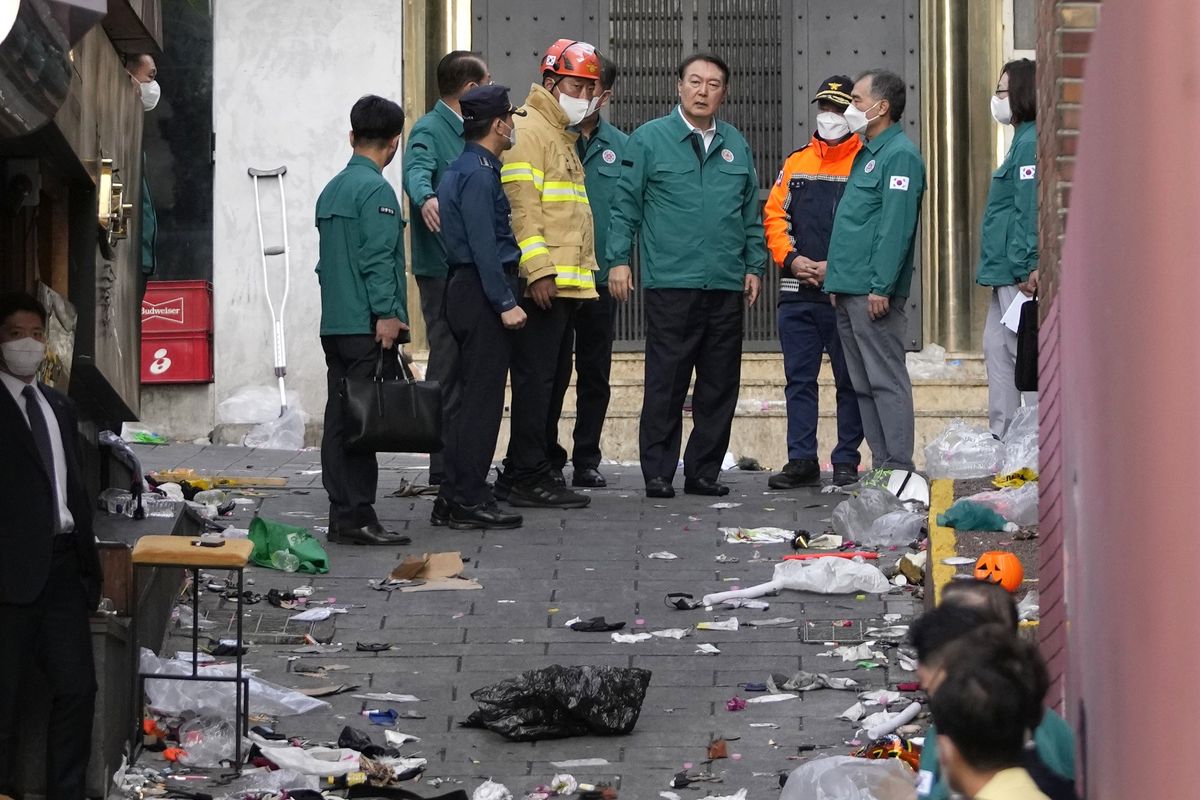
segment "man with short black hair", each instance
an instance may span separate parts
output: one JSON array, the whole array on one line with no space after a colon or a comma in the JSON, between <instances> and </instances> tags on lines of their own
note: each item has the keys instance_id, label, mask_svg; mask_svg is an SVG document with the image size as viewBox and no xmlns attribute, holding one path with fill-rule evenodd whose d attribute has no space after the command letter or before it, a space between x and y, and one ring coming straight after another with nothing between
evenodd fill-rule
<instances>
[{"instance_id":1,"label":"man with short black hair","mask_svg":"<svg viewBox=\"0 0 1200 800\"><path fill-rule=\"evenodd\" d=\"M431 523L459 529L511 529L522 525L522 516L501 511L486 483L502 420L505 386L516 333L527 321L526 311L519 305L517 284L520 253L510 222L511 207L500 181L500 154L512 146L514 132L513 115L526 113L512 108L506 86L489 85L474 88L462 97L464 152L450 165L438 190L450 276L446 290L446 319L457 346L455 367L450 376L456 400L447 408L445 431L445 476L434 504Z\"/></svg>"},{"instance_id":2,"label":"man with short black hair","mask_svg":"<svg viewBox=\"0 0 1200 800\"><path fill-rule=\"evenodd\" d=\"M646 321L645 385L639 432L641 465L648 498L672 498L683 428L682 410L694 369L696 382L692 402L694 426L684 455L685 493L720 497L730 489L718 479L728 444L739 390L745 305L756 303L767 258L753 155L740 131L716 117L729 91L729 67L714 54L695 54L681 62L676 89L681 103L664 117L643 124L630 137L612 215L607 252L610 263L609 288L614 298L626 302L634 285L629 265L635 236L639 240Z\"/></svg>"},{"instance_id":3,"label":"man with short black hair","mask_svg":"<svg viewBox=\"0 0 1200 800\"><path fill-rule=\"evenodd\" d=\"M0 661L0 795L16 796L16 785L25 765L17 762L19 729L17 711L31 666L43 672L50 692L46 711L46 796L52 800L83 800L89 758L96 686L89 617L99 604L101 574L92 525L92 509L81 473L76 415L66 397L36 380L46 353L46 310L28 294L0 295L0 467L0 539L4 549L0 564L0 628L11 647Z\"/></svg>"},{"instance_id":4,"label":"man with short black hair","mask_svg":"<svg viewBox=\"0 0 1200 800\"><path fill-rule=\"evenodd\" d=\"M872 69L856 80L844 115L853 133L863 133L866 142L855 158L836 216L828 255L824 289L833 296L846 363L857 397L864 431L876 469L914 470L914 416L911 384L905 360L906 304L911 286L916 241L915 236L925 184L925 165L920 153L899 125L907 100L904 79L890 72Z\"/></svg>"},{"instance_id":5,"label":"man with short black hair","mask_svg":"<svg viewBox=\"0 0 1200 800\"><path fill-rule=\"evenodd\" d=\"M378 464L374 453L352 453L346 450L346 431L340 394L341 382L348 377L365 378L374 375L381 348L388 356L382 360L391 375L398 369L398 344L408 340L406 283L402 216L396 192L381 172L397 155L405 116L398 103L370 94L358 100L352 108L349 138L354 154L345 168L326 185L316 203L316 223L320 236L318 272L322 307L320 333L327 366L327 396L321 452L323 484L330 498L328 541L370 545L408 544L409 539L383 528L374 509L378 478Z\"/></svg>"},{"instance_id":6,"label":"man with short black hair","mask_svg":"<svg viewBox=\"0 0 1200 800\"><path fill-rule=\"evenodd\" d=\"M452 371L457 347L446 323L444 298L447 276L445 249L439 236L441 225L436 190L444 171L463 150L460 98L472 88L490 83L489 69L477 53L457 49L445 55L437 64L436 75L440 98L431 110L416 122L407 138L403 161L403 187L409 199L410 218L418 221L411 227L412 269L419 291L429 350L426 379L442 384L444 407L448 409L453 399L447 377ZM430 484L436 485L442 480L444 451L430 455Z\"/></svg>"}]
</instances>

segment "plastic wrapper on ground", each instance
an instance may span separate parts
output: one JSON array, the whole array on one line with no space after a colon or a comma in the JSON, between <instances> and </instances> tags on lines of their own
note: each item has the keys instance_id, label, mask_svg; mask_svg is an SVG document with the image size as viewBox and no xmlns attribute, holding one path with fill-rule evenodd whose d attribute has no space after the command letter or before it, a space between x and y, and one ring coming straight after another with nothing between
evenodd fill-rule
<instances>
[{"instance_id":1,"label":"plastic wrapper on ground","mask_svg":"<svg viewBox=\"0 0 1200 800\"><path fill-rule=\"evenodd\" d=\"M1015 415L1002 439L1005 449L1003 462L1000 470L1000 474L1009 474L1024 469L1030 469L1037 473L1039 469L1038 405L1022 406Z\"/></svg>"},{"instance_id":2,"label":"plastic wrapper on ground","mask_svg":"<svg viewBox=\"0 0 1200 800\"><path fill-rule=\"evenodd\" d=\"M804 561L792 560L779 562L774 567L774 579L770 582L742 589L706 595L702 601L704 605L713 605L731 598L759 597L776 593L785 589L826 594L842 594L855 592L884 593L890 590L890 583L878 568L859 560L830 557L823 557Z\"/></svg>"},{"instance_id":3,"label":"plastic wrapper on ground","mask_svg":"<svg viewBox=\"0 0 1200 800\"><path fill-rule=\"evenodd\" d=\"M144 682L150 708L164 714L181 714L184 710L232 717L235 709L235 682L223 682L179 681L148 679ZM330 707L328 703L250 676L249 683L249 712L273 716L287 716ZM192 667L188 662L160 658L144 647L141 652L140 670L150 675L190 675ZM215 664L199 666L199 675L232 676L236 674L236 664Z\"/></svg>"},{"instance_id":4,"label":"plastic wrapper on ground","mask_svg":"<svg viewBox=\"0 0 1200 800\"><path fill-rule=\"evenodd\" d=\"M965 499L978 504L988 507L1009 521L1023 527L1037 525L1039 520L1038 513L1038 482L1029 482L1018 488L982 492Z\"/></svg>"},{"instance_id":5,"label":"plastic wrapper on ground","mask_svg":"<svg viewBox=\"0 0 1200 800\"><path fill-rule=\"evenodd\" d=\"M487 728L513 741L532 741L588 735L617 735L630 733L636 725L651 677L651 672L643 669L600 666L554 666L529 671L476 691L470 695L480 707L468 717L463 726Z\"/></svg>"},{"instance_id":6,"label":"plastic wrapper on ground","mask_svg":"<svg viewBox=\"0 0 1200 800\"><path fill-rule=\"evenodd\" d=\"M217 405L217 421L226 424L251 424L264 423L279 418L281 410L279 392L277 386L245 386ZM288 408L299 408L299 395L293 391L286 391Z\"/></svg>"},{"instance_id":7,"label":"plastic wrapper on ground","mask_svg":"<svg viewBox=\"0 0 1200 800\"><path fill-rule=\"evenodd\" d=\"M993 437L987 429L969 426L963 419L955 419L932 441L925 447L926 471L930 479L947 478L960 479L986 477L997 474L1004 461L1004 445Z\"/></svg>"},{"instance_id":8,"label":"plastic wrapper on ground","mask_svg":"<svg viewBox=\"0 0 1200 800\"><path fill-rule=\"evenodd\" d=\"M833 756L812 761L791 772L778 800L914 800L916 796L915 777L911 769L896 759L871 760L849 756Z\"/></svg>"},{"instance_id":9,"label":"plastic wrapper on ground","mask_svg":"<svg viewBox=\"0 0 1200 800\"><path fill-rule=\"evenodd\" d=\"M892 492L880 488L866 487L858 495L842 502L836 506L832 514L831 523L835 532L846 540L869 544L866 538L876 520L895 511L906 511L902 503Z\"/></svg>"},{"instance_id":10,"label":"plastic wrapper on ground","mask_svg":"<svg viewBox=\"0 0 1200 800\"><path fill-rule=\"evenodd\" d=\"M274 419L258 424L245 435L243 442L246 447L277 450L298 450L303 448L304 442L306 415L298 408L290 407L281 415Z\"/></svg>"}]
</instances>

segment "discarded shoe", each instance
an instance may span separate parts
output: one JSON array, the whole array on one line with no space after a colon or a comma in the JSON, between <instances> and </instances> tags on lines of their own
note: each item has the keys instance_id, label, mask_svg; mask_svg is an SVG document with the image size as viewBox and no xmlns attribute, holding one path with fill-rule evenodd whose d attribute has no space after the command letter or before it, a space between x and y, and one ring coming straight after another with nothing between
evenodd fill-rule
<instances>
[{"instance_id":1,"label":"discarded shoe","mask_svg":"<svg viewBox=\"0 0 1200 800\"><path fill-rule=\"evenodd\" d=\"M685 480L684 491L687 494L713 496L724 496L728 494L730 490L728 486L716 480L705 478L692 478Z\"/></svg>"}]
</instances>

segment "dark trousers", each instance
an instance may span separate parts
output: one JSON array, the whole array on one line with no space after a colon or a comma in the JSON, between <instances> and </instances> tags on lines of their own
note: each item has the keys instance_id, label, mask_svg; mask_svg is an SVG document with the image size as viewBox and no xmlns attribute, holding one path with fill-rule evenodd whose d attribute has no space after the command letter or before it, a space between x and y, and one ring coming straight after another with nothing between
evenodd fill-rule
<instances>
[{"instance_id":1,"label":"dark trousers","mask_svg":"<svg viewBox=\"0 0 1200 800\"><path fill-rule=\"evenodd\" d=\"M611 395L610 384L612 349L615 326L616 306L606 286L596 286L600 298L595 301L581 301L574 319L574 368L576 375L576 420L573 433L573 451L571 459L575 469L596 469L601 463L601 437ZM567 459L567 453L558 443L556 430L551 446L552 464L561 470Z\"/></svg>"},{"instance_id":2,"label":"dark trousers","mask_svg":"<svg viewBox=\"0 0 1200 800\"><path fill-rule=\"evenodd\" d=\"M49 800L82 800L85 796L85 785L93 723L96 683L89 625L89 611L72 533L56 542L50 575L40 596L30 605L0 604L0 628L11 648L0 661L0 794L16 795L16 784L23 770L17 759L21 733L18 716L29 667L35 667L43 673L50 692L46 752L46 795Z\"/></svg>"},{"instance_id":3,"label":"dark trousers","mask_svg":"<svg viewBox=\"0 0 1200 800\"><path fill-rule=\"evenodd\" d=\"M485 295L478 274L473 269L459 268L449 279L446 292L447 323L457 345L455 369L449 377L454 387L452 404L447 408L443 433L445 476L440 489L441 496L453 502L471 506L492 501L492 496L486 482L499 434L503 413L505 387L513 346L513 332L506 330Z\"/></svg>"},{"instance_id":4,"label":"dark trousers","mask_svg":"<svg viewBox=\"0 0 1200 800\"><path fill-rule=\"evenodd\" d=\"M684 456L685 477L716 480L728 445L739 390L744 311L742 292L683 289L649 289L644 291L646 334L644 397L639 430L641 465L645 480L657 477L672 479L677 468L682 436L682 410L694 368L695 372L692 409L694 426Z\"/></svg>"},{"instance_id":5,"label":"dark trousers","mask_svg":"<svg viewBox=\"0 0 1200 800\"><path fill-rule=\"evenodd\" d=\"M552 467L551 443L557 440L557 424L570 378L573 319L581 300L556 298L549 309L543 310L528 297L520 301L528 316L527 324L515 334L511 366L512 384L511 429L509 446L504 464L506 477L514 484L533 484L547 475Z\"/></svg>"},{"instance_id":6,"label":"dark trousers","mask_svg":"<svg viewBox=\"0 0 1200 800\"><path fill-rule=\"evenodd\" d=\"M856 394L848 372L837 327L836 311L830 303L801 302L782 302L778 308L779 330L786 376L787 442L789 460L817 460L818 396L818 379L823 353L828 352L836 388L838 442L832 454L832 463L858 466L861 459L859 448L863 439L863 428Z\"/></svg>"},{"instance_id":7,"label":"dark trousers","mask_svg":"<svg viewBox=\"0 0 1200 800\"><path fill-rule=\"evenodd\" d=\"M375 453L357 454L347 452L345 446L346 435L345 422L339 393L342 379L347 377L366 378L375 374L379 346L372 334L324 336L320 340L326 357L328 398L324 416L324 430L321 448L322 481L330 499L330 527L355 528L379 522L374 508L378 478L378 465ZM394 356L384 359L388 377L394 376L399 369Z\"/></svg>"},{"instance_id":8,"label":"dark trousers","mask_svg":"<svg viewBox=\"0 0 1200 800\"><path fill-rule=\"evenodd\" d=\"M458 355L458 345L451 332L446 318L445 299L448 279L420 276L416 276L420 297L421 311L425 323L429 352L425 380L438 382L442 387L444 416L454 400L453 393L456 389L447 381L448 377L454 370ZM444 474L444 451L430 455L430 480L436 483Z\"/></svg>"}]
</instances>

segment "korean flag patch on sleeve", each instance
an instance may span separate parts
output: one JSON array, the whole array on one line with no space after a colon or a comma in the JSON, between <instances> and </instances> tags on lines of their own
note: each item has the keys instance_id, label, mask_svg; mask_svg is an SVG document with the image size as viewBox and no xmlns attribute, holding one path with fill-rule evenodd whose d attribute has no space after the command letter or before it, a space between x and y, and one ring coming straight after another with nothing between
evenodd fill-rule
<instances>
[{"instance_id":1,"label":"korean flag patch on sleeve","mask_svg":"<svg viewBox=\"0 0 1200 800\"><path fill-rule=\"evenodd\" d=\"M910 182L910 178L906 176L891 176L889 183L889 189L893 190L908 191Z\"/></svg>"},{"instance_id":2,"label":"korean flag patch on sleeve","mask_svg":"<svg viewBox=\"0 0 1200 800\"><path fill-rule=\"evenodd\" d=\"M1019 180L1033 180L1036 176L1036 165L1028 165L1019 167Z\"/></svg>"}]
</instances>

